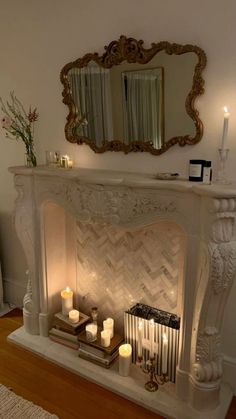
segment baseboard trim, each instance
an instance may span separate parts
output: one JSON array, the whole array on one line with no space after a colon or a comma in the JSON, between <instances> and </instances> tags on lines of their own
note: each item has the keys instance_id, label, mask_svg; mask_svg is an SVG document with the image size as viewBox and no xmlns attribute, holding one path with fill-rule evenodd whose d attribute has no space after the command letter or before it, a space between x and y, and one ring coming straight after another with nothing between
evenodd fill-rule
<instances>
[{"instance_id":1,"label":"baseboard trim","mask_svg":"<svg viewBox=\"0 0 236 419\"><path fill-rule=\"evenodd\" d=\"M17 307L22 307L23 303L23 298L26 292L26 285L15 281L10 278L3 278L4 299L5 302L13 305Z\"/></svg>"},{"instance_id":2,"label":"baseboard trim","mask_svg":"<svg viewBox=\"0 0 236 419\"><path fill-rule=\"evenodd\" d=\"M223 362L223 382L227 383L231 386L233 390L234 396L236 396L236 358L230 357L226 355L224 355Z\"/></svg>"}]
</instances>

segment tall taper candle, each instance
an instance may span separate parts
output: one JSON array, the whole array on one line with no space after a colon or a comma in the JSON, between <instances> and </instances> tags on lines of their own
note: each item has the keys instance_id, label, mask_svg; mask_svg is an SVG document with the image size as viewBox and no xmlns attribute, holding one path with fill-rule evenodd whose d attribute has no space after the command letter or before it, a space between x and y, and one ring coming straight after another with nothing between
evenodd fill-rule
<instances>
[{"instance_id":1,"label":"tall taper candle","mask_svg":"<svg viewBox=\"0 0 236 419\"><path fill-rule=\"evenodd\" d=\"M167 364L168 348L168 340L166 334L166 333L163 334L162 343L162 373L165 374L167 373Z\"/></svg>"},{"instance_id":2,"label":"tall taper candle","mask_svg":"<svg viewBox=\"0 0 236 419\"><path fill-rule=\"evenodd\" d=\"M142 356L142 348L143 332L143 322L141 321L139 321L138 326L138 357L141 358Z\"/></svg>"},{"instance_id":3,"label":"tall taper candle","mask_svg":"<svg viewBox=\"0 0 236 419\"><path fill-rule=\"evenodd\" d=\"M225 105L224 110L224 118L223 129L222 140L221 149L225 149L226 148L225 146L227 138L228 130L229 119L230 113L229 113L227 108Z\"/></svg>"},{"instance_id":4,"label":"tall taper candle","mask_svg":"<svg viewBox=\"0 0 236 419\"><path fill-rule=\"evenodd\" d=\"M155 326L154 319L151 319L149 323L149 332L150 348L150 359L153 359L154 357L154 328Z\"/></svg>"}]
</instances>

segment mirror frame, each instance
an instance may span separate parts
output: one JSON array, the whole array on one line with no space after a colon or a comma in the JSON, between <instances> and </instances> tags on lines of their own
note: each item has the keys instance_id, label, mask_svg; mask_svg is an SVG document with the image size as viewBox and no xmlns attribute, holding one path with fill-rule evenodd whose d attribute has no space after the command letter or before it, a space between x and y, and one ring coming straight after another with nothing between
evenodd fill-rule
<instances>
[{"instance_id":1,"label":"mirror frame","mask_svg":"<svg viewBox=\"0 0 236 419\"><path fill-rule=\"evenodd\" d=\"M137 40L134 38L121 35L119 40L112 41L109 45L104 47L105 51L103 55L96 53L87 53L81 58L66 64L62 69L60 75L60 80L64 87L62 94L63 98L63 103L69 107L69 111L65 128L65 135L67 140L72 143L83 144L89 145L92 150L97 153L102 153L108 151L122 151L126 154L130 152L149 152L154 155L160 155L176 144L182 147L187 144L192 145L197 143L201 140L203 133L203 124L199 117L199 112L195 107L195 101L197 97L204 93L204 85L205 81L202 77L202 72L206 65L207 60L205 52L198 46L189 44L183 45L164 41L157 43L152 43L150 48L147 49L143 47L144 40ZM126 144L120 140L104 140L102 147L97 147L93 140L76 134L73 136L71 132L76 120L76 108L72 96L68 79L68 73L71 68L81 68L87 65L90 61L94 61L100 66L108 69L125 61L132 63L147 64L157 53L164 51L170 55L180 55L191 52L195 53L198 57L198 61L194 69L192 87L185 100L185 108L187 113L194 123L197 134L193 137L189 135L173 137L164 143L161 149L155 149L150 142L135 141L130 144Z\"/></svg>"}]
</instances>

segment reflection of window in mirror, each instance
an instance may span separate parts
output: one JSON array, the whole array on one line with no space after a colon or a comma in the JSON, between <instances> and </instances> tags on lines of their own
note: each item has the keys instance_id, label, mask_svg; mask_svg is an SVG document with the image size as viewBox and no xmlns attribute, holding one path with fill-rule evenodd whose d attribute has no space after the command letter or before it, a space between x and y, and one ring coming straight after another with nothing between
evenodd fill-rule
<instances>
[{"instance_id":1,"label":"reflection of window in mirror","mask_svg":"<svg viewBox=\"0 0 236 419\"><path fill-rule=\"evenodd\" d=\"M163 95L163 68L154 68L152 69L148 69L136 71L128 71L122 73L122 94L124 141L128 144L133 141L138 141L151 142L156 149L160 149L162 145Z\"/></svg>"},{"instance_id":2,"label":"reflection of window in mirror","mask_svg":"<svg viewBox=\"0 0 236 419\"><path fill-rule=\"evenodd\" d=\"M110 76L110 70L100 67L95 62L90 62L87 67L79 68L74 68L69 71L68 78L72 93L73 100L75 104L77 117L77 123L74 128L74 133L94 140L97 146L101 146L104 139L108 140L113 138L111 95Z\"/></svg>"}]
</instances>

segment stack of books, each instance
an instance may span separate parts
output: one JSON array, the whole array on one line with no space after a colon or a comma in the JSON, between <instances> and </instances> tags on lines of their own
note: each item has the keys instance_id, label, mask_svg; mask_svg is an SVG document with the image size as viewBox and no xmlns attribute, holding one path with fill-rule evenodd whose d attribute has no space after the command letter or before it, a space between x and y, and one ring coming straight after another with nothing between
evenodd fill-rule
<instances>
[{"instance_id":1,"label":"stack of books","mask_svg":"<svg viewBox=\"0 0 236 419\"><path fill-rule=\"evenodd\" d=\"M78 350L79 346L78 338L78 334L84 329L86 324L90 319L88 316L80 312L79 322L73 324L66 315L65 317L62 313L56 313L53 318L52 327L49 332L50 339L56 342L73 349Z\"/></svg>"},{"instance_id":2,"label":"stack of books","mask_svg":"<svg viewBox=\"0 0 236 419\"><path fill-rule=\"evenodd\" d=\"M101 342L100 331L102 330L98 330L97 340L93 342L87 342L86 335L85 331L80 332L78 336L79 346L78 355L82 358L89 361L106 368L109 368L119 355L119 345L123 342L123 338L119 335L115 334L111 341L110 347L105 348L101 346Z\"/></svg>"}]
</instances>

